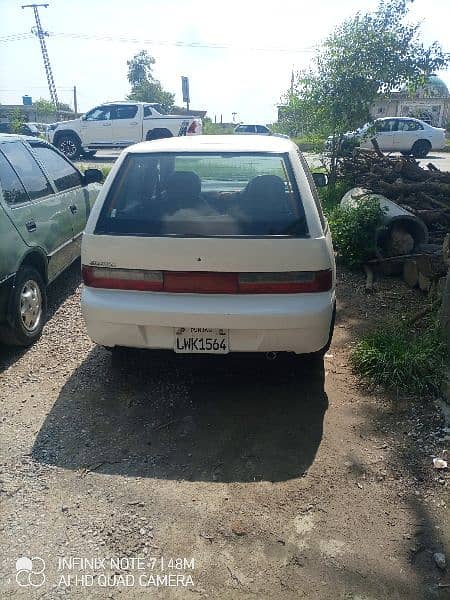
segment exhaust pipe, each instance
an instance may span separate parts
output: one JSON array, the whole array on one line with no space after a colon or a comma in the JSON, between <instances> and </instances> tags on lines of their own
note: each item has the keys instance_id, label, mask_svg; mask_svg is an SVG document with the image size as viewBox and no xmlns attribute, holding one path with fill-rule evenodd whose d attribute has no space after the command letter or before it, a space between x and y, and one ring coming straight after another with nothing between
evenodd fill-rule
<instances>
[{"instance_id":1,"label":"exhaust pipe","mask_svg":"<svg viewBox=\"0 0 450 600\"><path fill-rule=\"evenodd\" d=\"M277 352L271 351L266 353L266 359L271 361L276 359L278 355Z\"/></svg>"}]
</instances>

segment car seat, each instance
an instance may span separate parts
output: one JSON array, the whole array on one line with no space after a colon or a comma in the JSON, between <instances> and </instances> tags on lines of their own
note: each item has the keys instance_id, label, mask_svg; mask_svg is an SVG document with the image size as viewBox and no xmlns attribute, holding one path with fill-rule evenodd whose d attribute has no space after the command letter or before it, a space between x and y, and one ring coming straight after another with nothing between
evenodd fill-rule
<instances>
[{"instance_id":1,"label":"car seat","mask_svg":"<svg viewBox=\"0 0 450 600\"><path fill-rule=\"evenodd\" d=\"M244 212L250 217L256 218L256 220L269 220L273 219L278 220L281 214L288 212L288 206L284 182L280 177L273 175L261 175L255 177L249 181L244 191L241 206Z\"/></svg>"},{"instance_id":2,"label":"car seat","mask_svg":"<svg viewBox=\"0 0 450 600\"><path fill-rule=\"evenodd\" d=\"M183 209L190 208L195 208L198 204L200 199L201 185L200 178L194 172L184 171L175 171L170 177L167 182L167 202L169 209L173 212Z\"/></svg>"}]
</instances>

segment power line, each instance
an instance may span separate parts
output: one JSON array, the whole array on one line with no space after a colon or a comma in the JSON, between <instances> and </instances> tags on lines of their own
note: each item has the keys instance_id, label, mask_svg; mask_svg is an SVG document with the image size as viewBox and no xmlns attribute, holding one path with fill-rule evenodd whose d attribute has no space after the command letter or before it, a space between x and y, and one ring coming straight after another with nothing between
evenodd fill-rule
<instances>
[{"instance_id":1,"label":"power line","mask_svg":"<svg viewBox=\"0 0 450 600\"><path fill-rule=\"evenodd\" d=\"M310 53L315 51L314 47L298 48L272 47L259 47L239 46L228 44L218 44L171 40L160 40L115 36L75 33L53 32L46 32L49 37L90 40L125 43L140 43L148 45L156 45L218 50L240 50L285 53ZM0 37L0 42L17 41L31 37L33 35L26 33L16 34Z\"/></svg>"}]
</instances>

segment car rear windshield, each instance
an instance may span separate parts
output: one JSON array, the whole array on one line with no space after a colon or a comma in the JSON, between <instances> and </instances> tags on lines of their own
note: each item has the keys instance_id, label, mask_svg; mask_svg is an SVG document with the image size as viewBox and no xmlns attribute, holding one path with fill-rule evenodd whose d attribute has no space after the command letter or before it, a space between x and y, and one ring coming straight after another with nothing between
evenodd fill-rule
<instances>
[{"instance_id":1,"label":"car rear windshield","mask_svg":"<svg viewBox=\"0 0 450 600\"><path fill-rule=\"evenodd\" d=\"M212 237L235 236L278 236L305 237L308 232L302 203L287 155L262 153L181 153L128 154L114 180L103 205L95 230L96 234L151 236Z\"/></svg>"}]
</instances>

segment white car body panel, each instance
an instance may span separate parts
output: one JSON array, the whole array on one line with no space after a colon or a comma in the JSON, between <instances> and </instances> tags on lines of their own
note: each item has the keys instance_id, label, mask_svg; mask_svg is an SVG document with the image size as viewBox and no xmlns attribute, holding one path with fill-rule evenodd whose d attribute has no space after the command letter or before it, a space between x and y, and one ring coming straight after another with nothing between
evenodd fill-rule
<instances>
[{"instance_id":1,"label":"white car body panel","mask_svg":"<svg viewBox=\"0 0 450 600\"><path fill-rule=\"evenodd\" d=\"M109 174L88 221L82 244L82 264L115 268L178 271L253 272L275 272L333 270L333 286L329 292L289 294L198 294L112 290L84 287L82 294L82 307L89 334L95 342L108 346L120 345L147 348L173 348L175 327L229 328L230 351L254 352L285 351L304 353L318 351L327 343L335 300L335 268L331 237L327 227L323 230L308 180L302 167L296 146L287 139L259 136L197 136L189 138L173 138L138 144L124 151ZM95 226L110 186L128 153L165 152L266 152L288 153L303 203L309 231L309 238L293 238L207 237L201 238L94 235Z\"/></svg>"}]
</instances>

